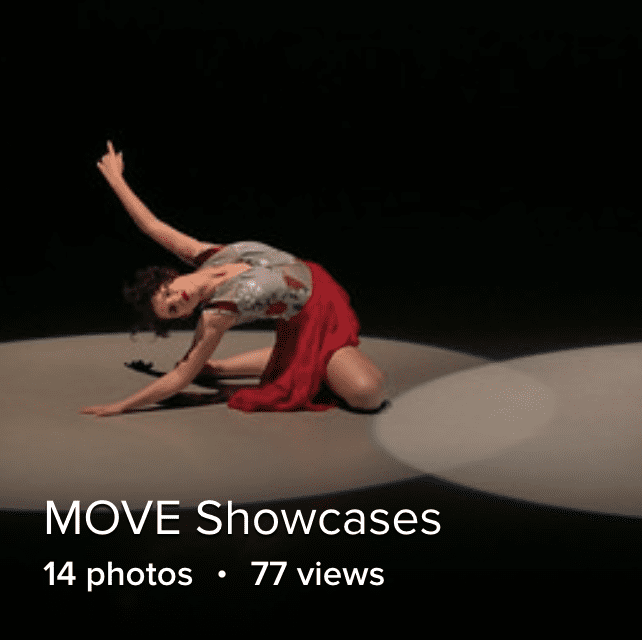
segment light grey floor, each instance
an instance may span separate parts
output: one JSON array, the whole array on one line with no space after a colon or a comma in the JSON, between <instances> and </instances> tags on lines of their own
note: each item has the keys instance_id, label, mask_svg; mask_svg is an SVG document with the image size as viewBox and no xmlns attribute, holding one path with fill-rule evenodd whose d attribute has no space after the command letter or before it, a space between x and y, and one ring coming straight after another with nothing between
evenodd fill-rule
<instances>
[{"instance_id":1,"label":"light grey floor","mask_svg":"<svg viewBox=\"0 0 642 640\"><path fill-rule=\"evenodd\" d=\"M152 382L152 378L124 367L125 360L153 361L155 370L169 371L192 343L190 332L175 332L170 339L151 342L149 334L133 344L126 333L5 343L1 345L1 441L3 461L0 477L0 508L45 510L47 500L54 500L58 509L67 509L73 500L80 500L83 509L96 500L126 501L131 509L142 509L148 500L179 500L182 507L193 507L205 500L240 503L284 499L375 486L428 474L459 484L501 495L557 506L634 516L642 516L642 345L637 343L559 351L497 363L441 348L389 340L362 338L362 349L387 373L393 406L378 416L357 415L336 409L327 412L245 413L229 409L225 404L168 408L155 405L139 412L104 418L78 414L80 407L119 400ZM273 344L273 332L231 332L226 334L218 352L222 357ZM185 390L196 398L217 392L192 385Z\"/></svg>"},{"instance_id":2,"label":"light grey floor","mask_svg":"<svg viewBox=\"0 0 642 640\"><path fill-rule=\"evenodd\" d=\"M2 469L0 475L0 509L45 510L47 500L53 500L59 510L69 508L73 500L79 500L83 510L96 500L107 500L119 506L124 499L132 510L144 508L148 500L180 500L180 507L193 507L205 500L236 503L283 499L373 486L423 475L423 471L398 460L372 439L374 416L358 415L335 409L326 412L248 413L231 410L224 404L170 408L156 406L138 412L102 418L77 413L81 407L121 400L151 382L152 378L124 367L124 362L138 359L154 362L154 368L167 372L191 345L192 332L175 332L170 338L153 341L148 333L133 343L125 333L14 342L0 345L1 423ZM443 349L416 344L363 337L362 348L387 374L393 405L388 416L394 424L397 397L423 383L485 364L487 360ZM217 352L221 357L274 344L273 332L228 331ZM185 392L199 394L216 392L191 385Z\"/></svg>"},{"instance_id":3,"label":"light grey floor","mask_svg":"<svg viewBox=\"0 0 642 640\"><path fill-rule=\"evenodd\" d=\"M393 411L377 416L374 431L376 440L399 460L427 473L458 484L497 494L555 506L631 516L642 516L642 343L631 343L560 351L489 364L425 382L396 399Z\"/></svg>"}]
</instances>

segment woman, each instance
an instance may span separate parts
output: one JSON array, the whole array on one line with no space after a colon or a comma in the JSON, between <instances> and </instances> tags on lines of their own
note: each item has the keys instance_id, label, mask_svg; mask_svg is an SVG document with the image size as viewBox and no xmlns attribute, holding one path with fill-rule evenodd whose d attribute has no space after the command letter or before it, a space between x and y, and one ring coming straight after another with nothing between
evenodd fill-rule
<instances>
[{"instance_id":1,"label":"woman","mask_svg":"<svg viewBox=\"0 0 642 640\"><path fill-rule=\"evenodd\" d=\"M130 300L148 309L161 324L156 324L157 334L163 335L162 322L188 317L199 310L201 314L191 349L174 369L137 393L118 403L86 407L80 413L110 416L160 401L176 394L186 387L203 371L222 377L259 376L261 385L235 391L227 401L230 407L246 411L324 410L337 405L336 399L321 401L316 397L323 383L351 407L358 410L375 411L385 405L384 375L358 347L359 324L346 293L322 267L261 243L250 241L225 245L200 242L174 229L156 218L137 197L124 180L122 152L116 154L109 140L108 151L98 163L98 167L137 225L144 233L197 269L185 276L169 269L154 268L139 273L138 283L128 291ZM275 346L220 360L210 359L226 330L237 324L270 317L277 320L277 338Z\"/></svg>"}]
</instances>

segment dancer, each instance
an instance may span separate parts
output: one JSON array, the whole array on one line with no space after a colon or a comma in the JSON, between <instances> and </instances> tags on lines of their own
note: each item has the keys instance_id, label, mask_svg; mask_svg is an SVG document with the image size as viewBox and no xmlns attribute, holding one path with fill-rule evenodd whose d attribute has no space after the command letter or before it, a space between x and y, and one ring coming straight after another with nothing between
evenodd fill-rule
<instances>
[{"instance_id":1,"label":"dancer","mask_svg":"<svg viewBox=\"0 0 642 640\"><path fill-rule=\"evenodd\" d=\"M197 269L183 276L171 269L154 267L138 272L136 284L125 289L126 298L143 313L149 327L159 335L166 335L167 322L201 313L192 346L175 368L139 392L120 402L83 408L79 412L103 417L118 414L163 400L180 392L203 371L219 377L260 376L260 386L237 389L228 399L228 407L245 411L288 411L299 410L322 411L337 405L337 398L318 396L323 384L352 408L367 412L379 410L386 405L384 375L359 348L359 323L346 292L323 267L259 242L247 241L225 245L200 242L163 223L138 199L124 179L122 151L117 154L109 140L107 152L98 163L99 169L141 231ZM211 358L225 331L235 325L250 322L260 318L275 318L277 337L275 346L220 360Z\"/></svg>"}]
</instances>

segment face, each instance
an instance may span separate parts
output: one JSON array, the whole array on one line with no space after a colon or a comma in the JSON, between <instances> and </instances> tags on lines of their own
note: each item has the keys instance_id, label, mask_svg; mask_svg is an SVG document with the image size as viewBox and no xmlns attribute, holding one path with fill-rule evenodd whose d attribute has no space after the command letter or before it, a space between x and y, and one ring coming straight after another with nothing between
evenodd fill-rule
<instances>
[{"instance_id":1,"label":"face","mask_svg":"<svg viewBox=\"0 0 642 640\"><path fill-rule=\"evenodd\" d=\"M152 298L152 306L156 315L162 319L172 319L189 317L197 306L199 302L198 290L191 281L190 276L179 276L172 281L164 284L160 288Z\"/></svg>"}]
</instances>

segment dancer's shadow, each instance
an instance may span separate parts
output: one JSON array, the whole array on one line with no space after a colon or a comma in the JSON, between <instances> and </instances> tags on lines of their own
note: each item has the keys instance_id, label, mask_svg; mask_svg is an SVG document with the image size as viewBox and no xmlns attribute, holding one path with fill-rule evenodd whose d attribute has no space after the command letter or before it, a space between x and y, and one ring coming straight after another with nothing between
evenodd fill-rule
<instances>
[{"instance_id":1,"label":"dancer's shadow","mask_svg":"<svg viewBox=\"0 0 642 640\"><path fill-rule=\"evenodd\" d=\"M249 385L222 383L220 379L207 374L199 374L191 383L204 388L215 389L217 393L200 393L183 391L158 402L160 406L137 409L131 412L156 411L170 409L177 409L226 403L235 391ZM141 359L125 363L126 368L158 378L164 376L166 372L155 370L152 362L145 363Z\"/></svg>"},{"instance_id":2,"label":"dancer's shadow","mask_svg":"<svg viewBox=\"0 0 642 640\"><path fill-rule=\"evenodd\" d=\"M193 380L191 384L210 389L216 389L217 393L210 394L206 393L180 392L158 403L162 407L154 407L136 410L137 411L151 411L167 409L174 409L226 403L234 392L240 389L257 385L223 383L220 379L208 374L201 373ZM363 409L356 409L347 404L343 399L332 392L324 383L315 398L316 402L335 402L340 409L352 413L371 415L379 413L390 406L390 401L386 400L376 409L369 410ZM164 376L165 372L154 370L152 362L145 363L141 359L124 364L128 368L157 378ZM248 380L247 376L238 378L241 379Z\"/></svg>"}]
</instances>

